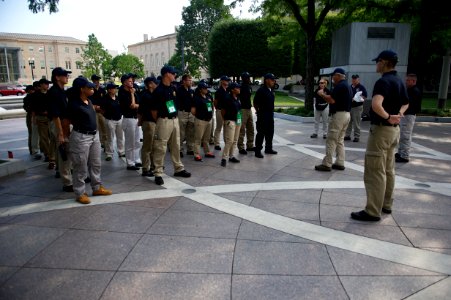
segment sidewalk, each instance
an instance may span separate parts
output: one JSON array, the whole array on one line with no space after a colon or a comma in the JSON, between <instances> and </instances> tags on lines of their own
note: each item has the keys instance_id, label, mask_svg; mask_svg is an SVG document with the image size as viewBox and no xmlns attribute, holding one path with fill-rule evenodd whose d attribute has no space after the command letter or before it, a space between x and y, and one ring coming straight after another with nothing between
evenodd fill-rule
<instances>
[{"instance_id":1,"label":"sidewalk","mask_svg":"<svg viewBox=\"0 0 451 300\"><path fill-rule=\"evenodd\" d=\"M325 140L309 138L314 125L276 118L275 148L280 154L259 159L251 155L236 155L242 163L220 167L220 152L216 150L216 158L196 163L190 155L182 159L187 170L193 174L191 178L172 178L173 168L167 157L163 187L133 171L126 171L124 162L116 157L110 162L102 161L102 177L105 186L115 192L111 196L91 198L93 204L84 206L75 202L73 194L61 192L61 183L42 161L34 161L27 155L25 119L0 120L0 159L5 159L8 151L13 151L15 158L24 159L27 171L0 179L0 299L289 299L449 299L451 290L451 124L417 123L414 132L414 147L410 163L397 165L397 179L393 215L384 215L380 222L368 224L350 219L350 212L363 209L366 199L363 181L363 162L369 124L363 121L363 131L360 143L346 142L346 171L314 172L314 165L320 163L324 153Z\"/></svg>"}]
</instances>

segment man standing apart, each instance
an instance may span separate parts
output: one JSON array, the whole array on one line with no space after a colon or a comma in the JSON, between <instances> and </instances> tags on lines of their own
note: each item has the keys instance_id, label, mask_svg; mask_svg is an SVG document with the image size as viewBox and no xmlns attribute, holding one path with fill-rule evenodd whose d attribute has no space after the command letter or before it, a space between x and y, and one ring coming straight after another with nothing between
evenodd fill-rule
<instances>
[{"instance_id":1,"label":"man standing apart","mask_svg":"<svg viewBox=\"0 0 451 300\"><path fill-rule=\"evenodd\" d=\"M352 85L351 83L352 93L353 97L351 107L351 119L349 124L347 128L344 140L351 140L351 133L354 129L354 137L353 142L359 142L360 136L361 125L361 121L363 109L363 103L367 97L367 93L366 89L360 82L359 75L355 73L352 77Z\"/></svg>"},{"instance_id":2,"label":"man standing apart","mask_svg":"<svg viewBox=\"0 0 451 300\"><path fill-rule=\"evenodd\" d=\"M370 111L371 126L365 155L364 172L364 181L367 197L367 203L365 209L361 211L351 213L351 218L362 221L379 221L381 212L390 214L392 210L393 196L393 192L395 184L394 153L399 140L399 129L398 125L402 116L408 107L409 101L406 89L404 84L397 74L395 67L398 61L398 56L393 50L384 50L375 59L377 72L382 74L382 77L376 81L373 91L372 103Z\"/></svg>"},{"instance_id":3,"label":"man standing apart","mask_svg":"<svg viewBox=\"0 0 451 300\"><path fill-rule=\"evenodd\" d=\"M155 167L154 176L155 174L155 182L158 186L164 184L163 178L164 160L168 144L170 148L170 153L174 168L174 176L181 177L189 177L192 175L185 170L180 158L180 134L179 123L177 117L177 110L175 104L176 94L175 87L170 84L175 80L176 70L171 66L164 66L161 70L161 79L160 83L153 93L153 99L151 109L153 119L156 120L155 135L153 147L153 156Z\"/></svg>"},{"instance_id":4,"label":"man standing apart","mask_svg":"<svg viewBox=\"0 0 451 300\"><path fill-rule=\"evenodd\" d=\"M250 85L250 75L247 71L241 74L242 83L240 91L241 113L242 121L239 135L238 144L239 154L247 154L248 151L254 151L254 127L252 111L252 106L251 99L252 89ZM245 134L247 139L246 144L246 149L244 146L244 138Z\"/></svg>"},{"instance_id":5,"label":"man standing apart","mask_svg":"<svg viewBox=\"0 0 451 300\"><path fill-rule=\"evenodd\" d=\"M54 85L48 90L49 107L50 131L56 143L56 149L55 147L58 168L63 184L63 191L68 192L73 192L72 177L71 170L72 166L71 161L69 158L69 140L64 138L70 136L70 123L67 119L67 113L68 99L64 87L68 82L69 75L72 71L67 71L58 66L57 68L53 69L51 79Z\"/></svg>"},{"instance_id":6,"label":"man standing apart","mask_svg":"<svg viewBox=\"0 0 451 300\"><path fill-rule=\"evenodd\" d=\"M224 75L220 79L220 86L216 92L215 93L214 102L214 106L216 111L215 113L216 125L214 134L214 138L215 150L221 150L220 143L220 136L223 125L223 121L221 111L223 103L227 96L227 89L230 81L229 77Z\"/></svg>"},{"instance_id":7,"label":"man standing apart","mask_svg":"<svg viewBox=\"0 0 451 300\"><path fill-rule=\"evenodd\" d=\"M176 105L178 112L178 116L180 131L180 156L183 157L183 142L186 140L187 155L194 155L194 117L191 113L191 107L192 105L194 92L191 87L192 85L192 77L185 73L182 77L182 81L180 86L176 92Z\"/></svg>"},{"instance_id":8,"label":"man standing apart","mask_svg":"<svg viewBox=\"0 0 451 300\"><path fill-rule=\"evenodd\" d=\"M122 125L125 138L125 151L127 167L127 170L139 170L141 165L140 152L141 147L140 138L140 134L138 126L137 114L139 106L139 102L137 94L133 84L132 78L130 74L126 74L121 77L122 85L118 93L118 98L123 116Z\"/></svg>"},{"instance_id":9,"label":"man standing apart","mask_svg":"<svg viewBox=\"0 0 451 300\"><path fill-rule=\"evenodd\" d=\"M344 140L345 132L350 120L350 115L352 96L353 96L351 87L346 81L345 69L340 68L336 68L332 74L332 80L334 84L334 88L329 96L323 91L318 91L318 95L330 104L330 114L328 130L326 141L326 154L321 164L315 166L315 170L320 171L331 171L331 169L344 170L345 153ZM336 159L334 164L333 162L333 155L336 154Z\"/></svg>"},{"instance_id":10,"label":"man standing apart","mask_svg":"<svg viewBox=\"0 0 451 300\"><path fill-rule=\"evenodd\" d=\"M416 85L417 79L416 74L408 74L406 77L406 83L407 91L409 99L409 106L401 119L400 124L400 137L398 151L395 155L395 161L405 163L409 162L410 148L411 150L412 133L415 122L416 116L421 110L421 106L422 94L420 90Z\"/></svg>"},{"instance_id":11,"label":"man standing apart","mask_svg":"<svg viewBox=\"0 0 451 300\"><path fill-rule=\"evenodd\" d=\"M255 140L255 157L262 158L264 157L261 152L263 148L263 140L265 140L265 154L277 154L277 151L273 150L274 121L274 108L275 96L273 88L274 88L276 77L271 73L267 73L264 77L264 83L257 91L254 97L253 104L256 111L257 118L256 125L257 132Z\"/></svg>"}]
</instances>

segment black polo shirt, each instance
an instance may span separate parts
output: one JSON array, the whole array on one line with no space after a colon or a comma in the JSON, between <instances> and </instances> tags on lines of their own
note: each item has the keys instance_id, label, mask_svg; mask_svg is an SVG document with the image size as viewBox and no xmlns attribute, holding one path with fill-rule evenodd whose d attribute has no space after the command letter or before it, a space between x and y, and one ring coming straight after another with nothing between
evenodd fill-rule
<instances>
[{"instance_id":1,"label":"black polo shirt","mask_svg":"<svg viewBox=\"0 0 451 300\"><path fill-rule=\"evenodd\" d=\"M331 93L331 97L335 100L335 103L331 104L330 105L330 113L333 114L339 111L343 111L350 112L351 108L351 104L353 96L351 86L345 81L347 80L342 80L336 85L335 85Z\"/></svg>"},{"instance_id":2,"label":"black polo shirt","mask_svg":"<svg viewBox=\"0 0 451 300\"><path fill-rule=\"evenodd\" d=\"M68 101L67 96L65 90L61 88L56 84L55 84L48 90L47 95L49 102L49 108L48 115L49 119L57 118L57 116L61 120L65 118L66 117Z\"/></svg>"},{"instance_id":3,"label":"black polo shirt","mask_svg":"<svg viewBox=\"0 0 451 300\"><path fill-rule=\"evenodd\" d=\"M177 110L181 111L190 112L192 104L194 93L194 91L190 88L186 89L182 84L178 89L177 87L176 96L176 102Z\"/></svg>"},{"instance_id":4,"label":"black polo shirt","mask_svg":"<svg viewBox=\"0 0 451 300\"><path fill-rule=\"evenodd\" d=\"M85 104L80 98L76 99L74 97L69 103L67 109L67 117L71 122L73 126L73 130L77 131L86 132L92 132L97 130L96 113L93 106L91 101L88 98L88 104Z\"/></svg>"},{"instance_id":5,"label":"black polo shirt","mask_svg":"<svg viewBox=\"0 0 451 300\"><path fill-rule=\"evenodd\" d=\"M361 95L365 97L366 100L367 96L367 91L365 87L359 83L355 86L351 85L352 93L353 97L354 97L356 93L361 91L362 93ZM362 106L364 102L362 102L352 101L352 105L350 106L355 107Z\"/></svg>"},{"instance_id":6,"label":"black polo shirt","mask_svg":"<svg viewBox=\"0 0 451 300\"><path fill-rule=\"evenodd\" d=\"M213 102L210 95L208 93L205 97L205 98L200 95L195 95L193 101L193 106L196 110L196 115L194 116L198 119L206 121L210 121L212 119L213 115Z\"/></svg>"},{"instance_id":7,"label":"black polo shirt","mask_svg":"<svg viewBox=\"0 0 451 300\"><path fill-rule=\"evenodd\" d=\"M45 94L39 91L36 91L36 92L30 95L31 99L30 104L31 111L33 111L36 115L41 116L47 116L49 104L47 94Z\"/></svg>"},{"instance_id":8,"label":"black polo shirt","mask_svg":"<svg viewBox=\"0 0 451 300\"><path fill-rule=\"evenodd\" d=\"M158 118L163 118L167 117L170 118L174 118L177 116L176 97L176 91L175 87L171 85L167 86L161 82L155 90L153 94L153 100L151 106L151 110L156 110L157 112ZM175 108L175 111L170 112L169 109Z\"/></svg>"},{"instance_id":9,"label":"black polo shirt","mask_svg":"<svg viewBox=\"0 0 451 300\"><path fill-rule=\"evenodd\" d=\"M384 98L382 104L383 107L386 112L391 115L397 115L402 105L408 104L409 100L406 88L403 81L399 77L396 70L395 72L394 70L383 74L381 78L376 81L373 91L373 97L376 95L380 95ZM377 114L370 108L369 114L370 114L371 123L378 124L387 122L386 120Z\"/></svg>"},{"instance_id":10,"label":"black polo shirt","mask_svg":"<svg viewBox=\"0 0 451 300\"><path fill-rule=\"evenodd\" d=\"M237 116L241 109L241 104L239 98L233 98L232 94L227 94L227 98L223 101L223 105L222 109L224 109L225 110L224 119L225 120L237 121Z\"/></svg>"},{"instance_id":11,"label":"black polo shirt","mask_svg":"<svg viewBox=\"0 0 451 300\"><path fill-rule=\"evenodd\" d=\"M27 113L31 113L32 111L31 103L32 99L32 97L33 93L29 93L31 94L27 94L23 99L23 108Z\"/></svg>"},{"instance_id":12,"label":"black polo shirt","mask_svg":"<svg viewBox=\"0 0 451 300\"><path fill-rule=\"evenodd\" d=\"M254 97L254 106L256 107L257 113L266 113L270 112L273 113L274 109L275 96L274 91L265 86L261 86L257 91Z\"/></svg>"},{"instance_id":13,"label":"black polo shirt","mask_svg":"<svg viewBox=\"0 0 451 300\"><path fill-rule=\"evenodd\" d=\"M250 85L246 83L242 83L244 84L241 84L240 93L240 100L242 109L251 109L252 105L251 100L252 89Z\"/></svg>"},{"instance_id":14,"label":"black polo shirt","mask_svg":"<svg viewBox=\"0 0 451 300\"><path fill-rule=\"evenodd\" d=\"M104 97L107 93L105 89L101 87L97 88L94 88L94 94L91 96L89 98L93 104L94 105L101 106L103 101Z\"/></svg>"},{"instance_id":15,"label":"black polo shirt","mask_svg":"<svg viewBox=\"0 0 451 300\"><path fill-rule=\"evenodd\" d=\"M132 97L130 92L125 90L123 86L122 85L119 89L117 98L120 104L121 110L124 117L125 118L137 118L137 114L138 110L130 108L130 106L132 102ZM134 93L135 99L135 103L139 105L139 98L136 92Z\"/></svg>"},{"instance_id":16,"label":"black polo shirt","mask_svg":"<svg viewBox=\"0 0 451 300\"><path fill-rule=\"evenodd\" d=\"M228 94L228 93L221 85L215 93L215 100L217 100L216 109L220 110L222 107L224 101Z\"/></svg>"},{"instance_id":17,"label":"black polo shirt","mask_svg":"<svg viewBox=\"0 0 451 300\"><path fill-rule=\"evenodd\" d=\"M117 98L116 99L112 99L109 94L106 94L103 99L102 101L101 108L104 112L104 114L103 114L106 119L111 120L117 121L121 119L122 117L122 113L121 109L120 104Z\"/></svg>"},{"instance_id":18,"label":"black polo shirt","mask_svg":"<svg viewBox=\"0 0 451 300\"><path fill-rule=\"evenodd\" d=\"M314 92L313 99L314 97L315 107L316 109L321 111L325 109L326 108L328 104L325 100L325 99L318 95L319 88L317 88ZM326 95L330 95L330 91L328 88L324 88L323 90Z\"/></svg>"},{"instance_id":19,"label":"black polo shirt","mask_svg":"<svg viewBox=\"0 0 451 300\"><path fill-rule=\"evenodd\" d=\"M141 116L143 121L148 121L155 122L155 121L152 116L151 111L151 107L153 99L153 93L146 89L141 93L140 100L140 105L138 109L138 112Z\"/></svg>"},{"instance_id":20,"label":"black polo shirt","mask_svg":"<svg viewBox=\"0 0 451 300\"><path fill-rule=\"evenodd\" d=\"M415 115L421 111L421 108L422 94L419 88L415 85L415 86L408 88L407 87L407 92L409 99L409 104L408 108L405 112L404 114L407 115Z\"/></svg>"}]
</instances>

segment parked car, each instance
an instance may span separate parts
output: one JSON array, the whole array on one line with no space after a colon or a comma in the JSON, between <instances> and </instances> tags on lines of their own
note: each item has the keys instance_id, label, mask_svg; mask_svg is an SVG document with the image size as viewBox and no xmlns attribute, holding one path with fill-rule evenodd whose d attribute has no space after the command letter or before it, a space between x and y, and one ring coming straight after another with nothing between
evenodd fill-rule
<instances>
[{"instance_id":1,"label":"parked car","mask_svg":"<svg viewBox=\"0 0 451 300\"><path fill-rule=\"evenodd\" d=\"M18 88L9 86L0 86L0 96L8 96L15 95L20 96L26 94L25 90L23 89Z\"/></svg>"}]
</instances>

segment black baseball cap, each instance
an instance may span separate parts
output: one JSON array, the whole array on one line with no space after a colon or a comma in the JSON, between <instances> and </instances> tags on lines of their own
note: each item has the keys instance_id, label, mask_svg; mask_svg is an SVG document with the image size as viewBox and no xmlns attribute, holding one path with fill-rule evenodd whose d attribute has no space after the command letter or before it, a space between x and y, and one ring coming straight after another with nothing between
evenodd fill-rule
<instances>
[{"instance_id":1,"label":"black baseball cap","mask_svg":"<svg viewBox=\"0 0 451 300\"><path fill-rule=\"evenodd\" d=\"M353 80L354 79L360 78L359 77L359 75L357 74L355 74L351 76Z\"/></svg>"},{"instance_id":2,"label":"black baseball cap","mask_svg":"<svg viewBox=\"0 0 451 300\"><path fill-rule=\"evenodd\" d=\"M224 75L220 77L220 80L228 81L232 81L231 80L228 76Z\"/></svg>"},{"instance_id":3,"label":"black baseball cap","mask_svg":"<svg viewBox=\"0 0 451 300\"><path fill-rule=\"evenodd\" d=\"M336 68L332 73L332 75L338 74L345 75L346 75L346 71L342 68Z\"/></svg>"},{"instance_id":4,"label":"black baseball cap","mask_svg":"<svg viewBox=\"0 0 451 300\"><path fill-rule=\"evenodd\" d=\"M53 83L45 78L43 78L39 80L38 83L41 84L48 84Z\"/></svg>"},{"instance_id":5,"label":"black baseball cap","mask_svg":"<svg viewBox=\"0 0 451 300\"><path fill-rule=\"evenodd\" d=\"M264 79L270 79L274 80L278 78L273 74L272 73L268 73L264 75Z\"/></svg>"},{"instance_id":6,"label":"black baseball cap","mask_svg":"<svg viewBox=\"0 0 451 300\"><path fill-rule=\"evenodd\" d=\"M378 56L377 57L373 59L373 61L377 61L380 59L390 61L397 63L398 61L398 57L397 53L392 50L385 50L381 52L380 52Z\"/></svg>"},{"instance_id":7,"label":"black baseball cap","mask_svg":"<svg viewBox=\"0 0 451 300\"><path fill-rule=\"evenodd\" d=\"M229 85L229 89L231 90L237 88L241 88L241 85L239 83L233 82Z\"/></svg>"},{"instance_id":8,"label":"black baseball cap","mask_svg":"<svg viewBox=\"0 0 451 300\"><path fill-rule=\"evenodd\" d=\"M123 81L130 79L128 78L132 78L131 73L128 73L121 76L121 83L125 82Z\"/></svg>"},{"instance_id":9,"label":"black baseball cap","mask_svg":"<svg viewBox=\"0 0 451 300\"><path fill-rule=\"evenodd\" d=\"M94 74L91 76L91 80L94 80L92 81L96 80L100 80L102 78L96 74Z\"/></svg>"},{"instance_id":10,"label":"black baseball cap","mask_svg":"<svg viewBox=\"0 0 451 300\"><path fill-rule=\"evenodd\" d=\"M144 84L146 85L151 82L156 83L154 84L159 84L159 81L155 78L157 77L151 76L146 78L145 77Z\"/></svg>"},{"instance_id":11,"label":"black baseball cap","mask_svg":"<svg viewBox=\"0 0 451 300\"><path fill-rule=\"evenodd\" d=\"M107 90L110 89L118 88L119 86L115 84L110 82L110 83L107 84L106 87Z\"/></svg>"},{"instance_id":12,"label":"black baseball cap","mask_svg":"<svg viewBox=\"0 0 451 300\"><path fill-rule=\"evenodd\" d=\"M161 74L161 76L163 76L167 73L170 73L176 75L178 73L176 69L172 66L163 66L160 72Z\"/></svg>"},{"instance_id":13,"label":"black baseball cap","mask_svg":"<svg viewBox=\"0 0 451 300\"><path fill-rule=\"evenodd\" d=\"M83 77L77 77L73 82L73 87L76 88L82 88L84 87L95 88L95 84L89 81L87 78Z\"/></svg>"},{"instance_id":14,"label":"black baseball cap","mask_svg":"<svg viewBox=\"0 0 451 300\"><path fill-rule=\"evenodd\" d=\"M64 69L60 67L55 67L57 68L54 68L52 72L52 76L65 76L72 73L73 72Z\"/></svg>"}]
</instances>

